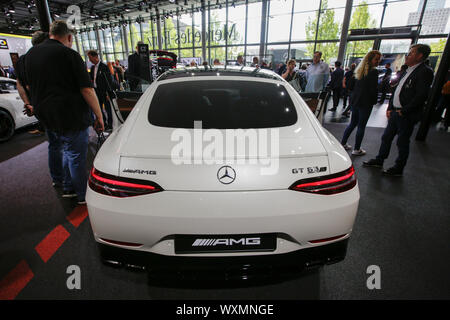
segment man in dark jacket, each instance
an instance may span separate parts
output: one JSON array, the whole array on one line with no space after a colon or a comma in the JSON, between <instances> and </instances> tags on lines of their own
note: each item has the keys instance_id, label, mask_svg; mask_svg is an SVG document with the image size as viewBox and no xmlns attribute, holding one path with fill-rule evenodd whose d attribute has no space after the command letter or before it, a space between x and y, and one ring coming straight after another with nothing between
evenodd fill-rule
<instances>
[{"instance_id":1,"label":"man in dark jacket","mask_svg":"<svg viewBox=\"0 0 450 320\"><path fill-rule=\"evenodd\" d=\"M353 62L349 70L344 74L343 85L344 91L343 104L344 110L341 116L348 117L351 109L352 102L351 99L352 90L353 91L356 80L354 76L354 73L356 68L356 64L354 63ZM348 107L347 104L347 98L348 100Z\"/></svg>"},{"instance_id":2,"label":"man in dark jacket","mask_svg":"<svg viewBox=\"0 0 450 320\"><path fill-rule=\"evenodd\" d=\"M408 68L400 80L391 97L387 111L388 124L382 137L382 142L377 157L363 163L365 166L382 167L384 160L388 157L393 139L397 135L398 156L393 167L383 171L384 174L392 176L401 176L409 155L409 148L410 138L413 132L415 124L421 119L424 104L427 99L433 79L433 73L432 69L424 64L431 51L429 45L417 44L411 47L405 61Z\"/></svg>"},{"instance_id":3,"label":"man in dark jacket","mask_svg":"<svg viewBox=\"0 0 450 320\"><path fill-rule=\"evenodd\" d=\"M105 129L112 129L112 112L109 98L110 99L113 95L113 85L112 76L109 69L106 64L100 61L98 53L94 50L90 50L87 54L90 61L93 65L90 71L90 77L92 81L94 88L98 98L100 107L104 105L107 114L107 118L106 125Z\"/></svg>"},{"instance_id":4,"label":"man in dark jacket","mask_svg":"<svg viewBox=\"0 0 450 320\"><path fill-rule=\"evenodd\" d=\"M333 108L329 109L331 111L336 111L342 91L342 83L344 76L344 71L341 67L341 62L336 60L335 64L336 70L331 73L330 88L332 90L333 94Z\"/></svg>"},{"instance_id":5,"label":"man in dark jacket","mask_svg":"<svg viewBox=\"0 0 450 320\"><path fill-rule=\"evenodd\" d=\"M140 83L140 74L141 64L140 57L138 53L138 46L144 42L139 41L136 47L136 51L133 54L128 57L128 67L126 73L129 83L131 92L132 91L136 91Z\"/></svg>"}]
</instances>

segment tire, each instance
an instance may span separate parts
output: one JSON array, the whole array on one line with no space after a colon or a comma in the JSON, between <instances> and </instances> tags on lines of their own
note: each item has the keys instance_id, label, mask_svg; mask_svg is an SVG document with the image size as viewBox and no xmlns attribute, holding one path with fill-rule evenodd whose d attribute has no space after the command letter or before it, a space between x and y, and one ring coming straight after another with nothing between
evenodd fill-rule
<instances>
[{"instance_id":1,"label":"tire","mask_svg":"<svg viewBox=\"0 0 450 320\"><path fill-rule=\"evenodd\" d=\"M3 142L9 140L14 134L15 128L15 124L13 119L9 113L3 110L0 110L0 142Z\"/></svg>"}]
</instances>

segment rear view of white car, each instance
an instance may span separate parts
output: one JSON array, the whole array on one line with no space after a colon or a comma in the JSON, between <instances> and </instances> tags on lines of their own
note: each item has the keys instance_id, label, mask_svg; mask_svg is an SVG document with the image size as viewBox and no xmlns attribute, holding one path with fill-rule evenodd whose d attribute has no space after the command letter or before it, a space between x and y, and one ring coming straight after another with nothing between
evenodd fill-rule
<instances>
[{"instance_id":1,"label":"rear view of white car","mask_svg":"<svg viewBox=\"0 0 450 320\"><path fill-rule=\"evenodd\" d=\"M114 263L145 264L156 261L165 269L177 266L171 260L200 261L197 267L214 260L230 265L235 261L243 262L250 258L258 264L314 266L337 262L344 258L358 207L359 193L355 173L350 158L337 140L321 126L300 96L279 76L269 71L250 68L227 68L184 69L167 72L151 85L141 98L124 124L110 136L99 151L90 175L86 200L95 240L100 244L104 260Z\"/></svg>"},{"instance_id":2,"label":"rear view of white car","mask_svg":"<svg viewBox=\"0 0 450 320\"><path fill-rule=\"evenodd\" d=\"M30 117L23 114L24 105L18 93L17 89L16 80L8 78L0 77L0 142L9 140L17 129L31 124L38 121L34 116Z\"/></svg>"}]
</instances>

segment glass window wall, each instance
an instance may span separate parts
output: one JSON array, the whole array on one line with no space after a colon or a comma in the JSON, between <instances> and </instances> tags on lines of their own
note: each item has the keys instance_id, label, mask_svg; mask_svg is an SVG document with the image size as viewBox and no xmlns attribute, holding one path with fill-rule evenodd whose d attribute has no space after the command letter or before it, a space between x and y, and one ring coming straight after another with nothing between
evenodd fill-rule
<instances>
[{"instance_id":1,"label":"glass window wall","mask_svg":"<svg viewBox=\"0 0 450 320\"><path fill-rule=\"evenodd\" d=\"M268 43L277 42L289 42L290 30L291 24L291 20L292 6L293 0L284 0L280 1L271 1L270 6L268 24Z\"/></svg>"},{"instance_id":2,"label":"glass window wall","mask_svg":"<svg viewBox=\"0 0 450 320\"><path fill-rule=\"evenodd\" d=\"M203 57L202 42L206 42L206 56L210 63L217 58L223 63L234 61L239 54L245 55L246 62L250 65L252 56L256 56L263 60L278 62L294 57L298 60L312 59L313 50L323 51L323 59L328 63L332 63L337 58L342 22L344 18L346 0L269 0L267 17L262 16L262 1L248 3L228 1L228 10L224 1L206 1L206 9L202 12L199 2L188 1L188 5L179 2L179 16L175 15L176 10L166 11L161 8L160 22L163 49L174 52L181 57ZM423 0L353 0L349 29L359 29L413 25L417 23L423 6ZM158 49L156 20L154 12L141 12L126 18L131 22L122 28L118 21L109 21L113 26L108 25L104 30L100 29L98 33L104 60L111 61L115 59L127 60L126 51L120 31L125 30L129 53L133 52L138 41L143 41L152 49ZM440 55L439 46L445 45L445 39L435 37L450 32L450 1L428 1L425 12L419 42L430 43L434 55ZM346 61L351 57L362 57L374 47L374 40L348 42L346 50ZM91 26L87 26L78 33L80 52L98 48L96 35ZM401 40L382 40L380 50L387 53L406 52L410 44L409 38ZM267 19L266 31L265 55L260 58L261 30L263 19ZM202 14L206 15L206 38L202 39ZM140 15L144 19L140 23L135 21Z\"/></svg>"}]
</instances>

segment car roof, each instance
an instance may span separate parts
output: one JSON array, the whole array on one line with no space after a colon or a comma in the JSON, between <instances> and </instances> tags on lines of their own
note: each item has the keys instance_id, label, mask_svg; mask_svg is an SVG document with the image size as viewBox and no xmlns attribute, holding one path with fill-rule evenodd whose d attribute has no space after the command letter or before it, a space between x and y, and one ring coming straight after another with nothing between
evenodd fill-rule
<instances>
[{"instance_id":1,"label":"car roof","mask_svg":"<svg viewBox=\"0 0 450 320\"><path fill-rule=\"evenodd\" d=\"M11 78L4 77L0 77L0 81L11 81L16 82L16 80Z\"/></svg>"},{"instance_id":2,"label":"car roof","mask_svg":"<svg viewBox=\"0 0 450 320\"><path fill-rule=\"evenodd\" d=\"M186 67L169 70L160 76L156 81L161 81L174 79L185 78L192 78L200 76L214 76L225 77L229 76L236 77L241 77L260 78L283 81L283 78L271 70L258 68L249 67L231 66L200 66L196 67Z\"/></svg>"}]
</instances>

